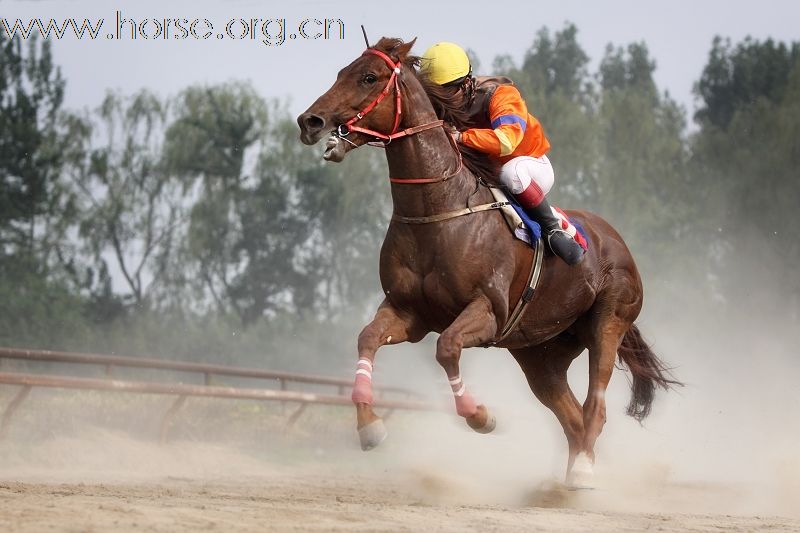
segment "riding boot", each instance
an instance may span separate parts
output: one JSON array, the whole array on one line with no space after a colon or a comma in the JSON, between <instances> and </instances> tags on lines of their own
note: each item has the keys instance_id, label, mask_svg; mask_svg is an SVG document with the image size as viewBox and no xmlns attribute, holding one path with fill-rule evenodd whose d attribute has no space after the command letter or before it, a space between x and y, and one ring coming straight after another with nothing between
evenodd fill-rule
<instances>
[{"instance_id":1,"label":"riding boot","mask_svg":"<svg viewBox=\"0 0 800 533\"><path fill-rule=\"evenodd\" d=\"M549 247L553 253L561 258L569 265L575 265L579 263L583 260L585 250L561 227L561 220L554 214L546 198L542 200L536 207L526 207L525 210L537 222L541 225L543 234L546 238Z\"/></svg>"}]
</instances>

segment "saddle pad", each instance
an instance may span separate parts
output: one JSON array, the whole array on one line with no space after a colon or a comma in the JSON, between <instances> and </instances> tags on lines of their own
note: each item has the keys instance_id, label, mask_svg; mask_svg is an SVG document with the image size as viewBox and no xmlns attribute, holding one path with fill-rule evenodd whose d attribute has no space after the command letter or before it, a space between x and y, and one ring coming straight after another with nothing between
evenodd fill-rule
<instances>
[{"instance_id":1,"label":"saddle pad","mask_svg":"<svg viewBox=\"0 0 800 533\"><path fill-rule=\"evenodd\" d=\"M524 241L533 246L541 238L541 226L530 218L516 202L513 197L509 197L501 188L491 187L490 189L496 201L501 202L511 202L511 205L507 205L501 208L503 214L506 221L516 238Z\"/></svg>"},{"instance_id":2,"label":"saddle pad","mask_svg":"<svg viewBox=\"0 0 800 533\"><path fill-rule=\"evenodd\" d=\"M516 201L514 197L505 193L505 191L499 188L491 187L491 191L496 201L501 202L510 202L511 204L501 208L505 218L515 237L533 246L541 237L541 228L540 224L533 220L521 206ZM579 238L575 239L585 248L584 244L588 244L588 238L583 227L573 219L569 219L578 232L583 238L583 244ZM560 209L556 209L560 215L566 218L566 216Z\"/></svg>"}]
</instances>

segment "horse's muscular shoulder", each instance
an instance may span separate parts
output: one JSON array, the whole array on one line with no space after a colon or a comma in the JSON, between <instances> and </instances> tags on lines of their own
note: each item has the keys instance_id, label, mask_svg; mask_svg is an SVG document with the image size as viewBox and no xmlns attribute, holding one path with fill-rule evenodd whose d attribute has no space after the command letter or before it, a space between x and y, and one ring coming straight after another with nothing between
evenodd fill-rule
<instances>
[{"instance_id":1,"label":"horse's muscular shoulder","mask_svg":"<svg viewBox=\"0 0 800 533\"><path fill-rule=\"evenodd\" d=\"M416 298L421 296L423 279L414 264L417 259L417 254L412 243L406 239L394 237L390 231L381 250L380 263L380 276L382 288L388 300L398 306L403 307Z\"/></svg>"}]
</instances>

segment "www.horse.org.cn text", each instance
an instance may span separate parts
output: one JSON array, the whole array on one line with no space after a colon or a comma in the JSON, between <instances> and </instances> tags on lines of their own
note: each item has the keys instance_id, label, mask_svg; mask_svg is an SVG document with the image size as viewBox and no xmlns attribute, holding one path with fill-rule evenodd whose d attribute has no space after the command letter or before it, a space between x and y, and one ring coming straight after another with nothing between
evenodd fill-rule
<instances>
[{"instance_id":1,"label":"www.horse.org.cn text","mask_svg":"<svg viewBox=\"0 0 800 533\"><path fill-rule=\"evenodd\" d=\"M68 18L59 20L38 18L12 20L0 17L1 31L10 39L17 35L25 40L38 36L42 38L58 40L75 38L81 40L145 40L149 41L160 40L168 41L173 40L231 40L259 42L267 46L279 46L290 40L344 40L345 24L340 18L305 18L292 23L285 18L242 17L216 23L206 18L146 18L125 16L121 11L117 10L113 21L104 19L80 19Z\"/></svg>"}]
</instances>

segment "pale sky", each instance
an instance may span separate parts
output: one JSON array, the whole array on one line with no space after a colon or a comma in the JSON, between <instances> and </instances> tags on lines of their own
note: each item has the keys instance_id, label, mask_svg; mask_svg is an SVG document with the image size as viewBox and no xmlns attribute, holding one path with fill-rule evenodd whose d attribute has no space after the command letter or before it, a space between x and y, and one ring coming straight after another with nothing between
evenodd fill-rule
<instances>
[{"instance_id":1,"label":"pale sky","mask_svg":"<svg viewBox=\"0 0 800 533\"><path fill-rule=\"evenodd\" d=\"M292 114L301 112L334 81L336 72L365 48L359 25L364 24L373 43L381 36L419 37L414 51L420 55L428 45L445 39L476 51L485 74L498 54L510 53L518 63L542 26L558 31L568 20L578 27L578 40L596 67L608 43L622 45L645 40L657 65L656 82L692 112L695 104L691 91L706 61L714 34L731 38L734 43L749 35L761 40L768 37L787 42L800 40L800 2L793 0L764 0L758 3L742 0L674 0L667 2L636 0L513 2L406 0L399 2L376 0L365 2L302 0L290 2L260 2L253 0L207 1L163 1L53 0L23 1L0 0L1 13L12 25L15 18L105 18L99 40L78 39L71 35L54 42L55 59L67 80L66 106L73 109L98 105L109 88L131 93L145 86L166 97L193 83L218 83L233 79L250 80L264 97L289 97ZM344 23L345 39L286 40L280 47L261 44L261 38L237 40L216 38L230 19L285 19L286 34L294 33L303 19L339 19ZM116 40L105 37L115 29L117 9L125 19L208 19L214 26L214 36L207 40L185 39ZM278 22L272 22L267 28L277 34ZM315 29L313 22L305 28L311 35ZM145 30L155 32L156 26L150 23ZM239 22L232 30L242 34Z\"/></svg>"}]
</instances>

